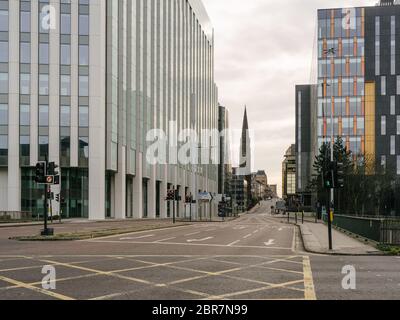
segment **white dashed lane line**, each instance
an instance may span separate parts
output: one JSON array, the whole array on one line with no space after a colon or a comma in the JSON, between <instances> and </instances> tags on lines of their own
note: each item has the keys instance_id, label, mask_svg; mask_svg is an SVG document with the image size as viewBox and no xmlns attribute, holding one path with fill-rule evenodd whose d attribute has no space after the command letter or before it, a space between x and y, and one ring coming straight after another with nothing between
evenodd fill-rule
<instances>
[{"instance_id":1,"label":"white dashed lane line","mask_svg":"<svg viewBox=\"0 0 400 320\"><path fill-rule=\"evenodd\" d=\"M152 237L155 235L153 234L151 235L146 235L135 237L128 237L120 238L120 240L134 240L146 238Z\"/></svg>"}]
</instances>

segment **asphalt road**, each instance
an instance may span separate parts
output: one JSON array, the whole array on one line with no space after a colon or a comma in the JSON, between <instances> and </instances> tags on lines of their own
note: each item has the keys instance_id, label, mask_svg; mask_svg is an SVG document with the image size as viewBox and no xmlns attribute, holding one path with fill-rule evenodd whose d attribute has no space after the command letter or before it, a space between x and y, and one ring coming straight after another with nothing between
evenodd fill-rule
<instances>
[{"instance_id":1,"label":"asphalt road","mask_svg":"<svg viewBox=\"0 0 400 320\"><path fill-rule=\"evenodd\" d=\"M92 240L71 242L20 243L8 240L0 236L0 299L127 299L144 300L169 299L173 300L194 299L260 299L264 300L285 299L400 299L400 259L393 257L336 257L313 255L304 252L297 228L270 217L271 203L264 203L256 212L243 216L235 221L223 223L202 223L181 227L141 232ZM347 265L354 266L356 273L356 290L343 290L342 285L342 268ZM43 270L46 265L54 267L56 275L55 290L42 288Z\"/></svg>"}]
</instances>

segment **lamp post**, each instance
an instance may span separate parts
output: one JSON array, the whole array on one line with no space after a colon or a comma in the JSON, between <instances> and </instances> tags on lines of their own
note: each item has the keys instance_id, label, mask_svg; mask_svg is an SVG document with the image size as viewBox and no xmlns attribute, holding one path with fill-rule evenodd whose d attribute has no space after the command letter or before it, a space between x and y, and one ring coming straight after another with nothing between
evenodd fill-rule
<instances>
[{"instance_id":1,"label":"lamp post","mask_svg":"<svg viewBox=\"0 0 400 320\"><path fill-rule=\"evenodd\" d=\"M328 231L329 245L329 249L331 250L333 249L332 232L332 221L334 209L334 189L332 185L330 191L330 199L328 199ZM334 161L334 119L333 115L334 111L333 102L334 91L333 80L333 74L331 74L332 85L331 96L331 143L330 141L331 149L331 153L330 157L331 165ZM336 48L330 48L324 51L327 58L327 63L328 61L328 57L334 57L336 53ZM326 64L328 67L328 63Z\"/></svg>"}]
</instances>

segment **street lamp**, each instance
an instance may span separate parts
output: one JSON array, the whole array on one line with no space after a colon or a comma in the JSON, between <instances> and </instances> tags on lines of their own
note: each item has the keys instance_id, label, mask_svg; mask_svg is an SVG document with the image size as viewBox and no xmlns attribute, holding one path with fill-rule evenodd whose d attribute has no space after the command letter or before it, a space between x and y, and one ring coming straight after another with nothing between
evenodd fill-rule
<instances>
[{"instance_id":1,"label":"street lamp","mask_svg":"<svg viewBox=\"0 0 400 320\"><path fill-rule=\"evenodd\" d=\"M331 250L333 249L332 232L332 222L334 207L334 191L333 186L331 186L330 191L330 198L328 201L328 227L329 249ZM331 143L330 141L331 147L331 155L330 159L332 164L334 161L334 119L333 115L334 111L333 105L334 85L333 78L334 74L331 74L332 89L331 92ZM336 53L336 49L334 48L331 48L324 50L326 57L327 63L328 61L328 57L334 57ZM326 65L328 69L328 62Z\"/></svg>"}]
</instances>

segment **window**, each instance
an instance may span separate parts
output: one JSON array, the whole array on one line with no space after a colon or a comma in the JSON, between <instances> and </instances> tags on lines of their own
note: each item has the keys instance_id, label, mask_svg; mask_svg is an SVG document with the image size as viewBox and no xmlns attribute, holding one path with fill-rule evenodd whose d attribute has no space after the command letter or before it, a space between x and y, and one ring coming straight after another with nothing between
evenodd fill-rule
<instances>
[{"instance_id":1,"label":"window","mask_svg":"<svg viewBox=\"0 0 400 320\"><path fill-rule=\"evenodd\" d=\"M60 126L63 127L70 127L70 106L61 106L60 109Z\"/></svg>"},{"instance_id":2,"label":"window","mask_svg":"<svg viewBox=\"0 0 400 320\"><path fill-rule=\"evenodd\" d=\"M20 136L20 156L23 157L30 157L30 136Z\"/></svg>"},{"instance_id":3,"label":"window","mask_svg":"<svg viewBox=\"0 0 400 320\"><path fill-rule=\"evenodd\" d=\"M381 79L381 95L385 96L386 94L386 76L382 76Z\"/></svg>"},{"instance_id":4,"label":"window","mask_svg":"<svg viewBox=\"0 0 400 320\"><path fill-rule=\"evenodd\" d=\"M89 85L88 87L89 77L87 76L79 76L79 96L89 96Z\"/></svg>"},{"instance_id":5,"label":"window","mask_svg":"<svg viewBox=\"0 0 400 320\"><path fill-rule=\"evenodd\" d=\"M390 143L390 154L392 155L396 155L396 136L391 136Z\"/></svg>"},{"instance_id":6,"label":"window","mask_svg":"<svg viewBox=\"0 0 400 320\"><path fill-rule=\"evenodd\" d=\"M0 94L7 94L8 92L8 73L0 73Z\"/></svg>"},{"instance_id":7,"label":"window","mask_svg":"<svg viewBox=\"0 0 400 320\"><path fill-rule=\"evenodd\" d=\"M386 116L381 116L381 135L384 135L382 136L386 135Z\"/></svg>"},{"instance_id":8,"label":"window","mask_svg":"<svg viewBox=\"0 0 400 320\"><path fill-rule=\"evenodd\" d=\"M39 64L49 64L49 44L47 43L40 43L39 46Z\"/></svg>"},{"instance_id":9,"label":"window","mask_svg":"<svg viewBox=\"0 0 400 320\"><path fill-rule=\"evenodd\" d=\"M79 127L88 127L89 125L89 108L85 106L80 106L79 109Z\"/></svg>"},{"instance_id":10,"label":"window","mask_svg":"<svg viewBox=\"0 0 400 320\"><path fill-rule=\"evenodd\" d=\"M397 156L397 175L400 175L400 156Z\"/></svg>"},{"instance_id":11,"label":"window","mask_svg":"<svg viewBox=\"0 0 400 320\"><path fill-rule=\"evenodd\" d=\"M400 135L400 116L397 116L396 123L397 121L397 135Z\"/></svg>"},{"instance_id":12,"label":"window","mask_svg":"<svg viewBox=\"0 0 400 320\"><path fill-rule=\"evenodd\" d=\"M20 22L20 32L24 32L29 33L31 30L31 16L30 12L21 11L20 16L21 17Z\"/></svg>"},{"instance_id":13,"label":"window","mask_svg":"<svg viewBox=\"0 0 400 320\"><path fill-rule=\"evenodd\" d=\"M384 168L382 169L386 169L386 156L384 155L382 156L381 157L381 166Z\"/></svg>"},{"instance_id":14,"label":"window","mask_svg":"<svg viewBox=\"0 0 400 320\"><path fill-rule=\"evenodd\" d=\"M39 157L40 159L44 159L44 157L48 156L49 138L48 136L39 136Z\"/></svg>"},{"instance_id":15,"label":"window","mask_svg":"<svg viewBox=\"0 0 400 320\"><path fill-rule=\"evenodd\" d=\"M0 10L0 32L7 32L9 29L9 24L8 11L4 10Z\"/></svg>"},{"instance_id":16,"label":"window","mask_svg":"<svg viewBox=\"0 0 400 320\"><path fill-rule=\"evenodd\" d=\"M71 15L67 14L61 14L61 27L60 25L61 34L66 35L70 35L71 33Z\"/></svg>"},{"instance_id":17,"label":"window","mask_svg":"<svg viewBox=\"0 0 400 320\"><path fill-rule=\"evenodd\" d=\"M79 155L78 153L79 159L79 166L84 167L85 167L88 165L89 153L89 138L87 137L79 137Z\"/></svg>"},{"instance_id":18,"label":"window","mask_svg":"<svg viewBox=\"0 0 400 320\"><path fill-rule=\"evenodd\" d=\"M20 47L20 61L21 63L30 64L31 62L31 47L30 43L25 42L21 42Z\"/></svg>"},{"instance_id":19,"label":"window","mask_svg":"<svg viewBox=\"0 0 400 320\"><path fill-rule=\"evenodd\" d=\"M79 35L84 36L88 36L89 34L89 16L87 15L79 15Z\"/></svg>"},{"instance_id":20,"label":"window","mask_svg":"<svg viewBox=\"0 0 400 320\"><path fill-rule=\"evenodd\" d=\"M39 126L44 127L48 127L49 125L49 107L46 105L40 105L39 108Z\"/></svg>"},{"instance_id":21,"label":"window","mask_svg":"<svg viewBox=\"0 0 400 320\"><path fill-rule=\"evenodd\" d=\"M395 115L396 113L396 103L395 96L391 96L390 105L390 113L391 115Z\"/></svg>"},{"instance_id":22,"label":"window","mask_svg":"<svg viewBox=\"0 0 400 320\"><path fill-rule=\"evenodd\" d=\"M49 93L49 75L47 74L40 74L39 77L39 94L42 95L48 95Z\"/></svg>"},{"instance_id":23,"label":"window","mask_svg":"<svg viewBox=\"0 0 400 320\"><path fill-rule=\"evenodd\" d=\"M88 66L89 64L89 46L87 45L80 45L79 48L79 65L84 66Z\"/></svg>"},{"instance_id":24,"label":"window","mask_svg":"<svg viewBox=\"0 0 400 320\"><path fill-rule=\"evenodd\" d=\"M30 74L20 74L20 94L25 95L29 95L30 93Z\"/></svg>"},{"instance_id":25,"label":"window","mask_svg":"<svg viewBox=\"0 0 400 320\"><path fill-rule=\"evenodd\" d=\"M71 63L71 49L70 45L64 44L60 46L60 53L61 65L70 65Z\"/></svg>"},{"instance_id":26,"label":"window","mask_svg":"<svg viewBox=\"0 0 400 320\"><path fill-rule=\"evenodd\" d=\"M8 42L2 41L0 43L0 63L8 63L9 59L9 51Z\"/></svg>"},{"instance_id":27,"label":"window","mask_svg":"<svg viewBox=\"0 0 400 320\"><path fill-rule=\"evenodd\" d=\"M20 108L20 125L23 126L29 126L30 124L30 106L28 105L21 105Z\"/></svg>"},{"instance_id":28,"label":"window","mask_svg":"<svg viewBox=\"0 0 400 320\"><path fill-rule=\"evenodd\" d=\"M4 104L0 104L0 126L4 126L8 125L8 105Z\"/></svg>"},{"instance_id":29,"label":"window","mask_svg":"<svg viewBox=\"0 0 400 320\"><path fill-rule=\"evenodd\" d=\"M0 156L3 157L7 157L8 155L8 136L6 135L0 135Z\"/></svg>"},{"instance_id":30,"label":"window","mask_svg":"<svg viewBox=\"0 0 400 320\"><path fill-rule=\"evenodd\" d=\"M61 92L59 93L63 96L70 96L71 94L71 77L68 75L61 75L61 80L60 78L61 85L60 90Z\"/></svg>"}]
</instances>

